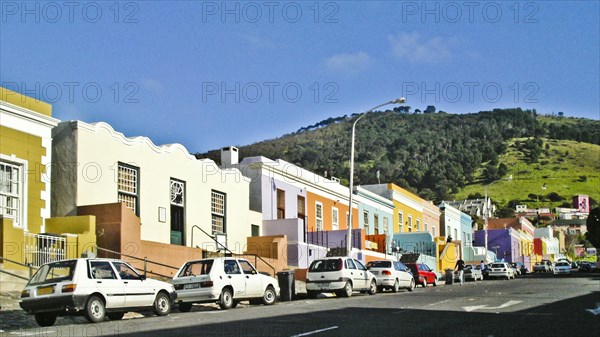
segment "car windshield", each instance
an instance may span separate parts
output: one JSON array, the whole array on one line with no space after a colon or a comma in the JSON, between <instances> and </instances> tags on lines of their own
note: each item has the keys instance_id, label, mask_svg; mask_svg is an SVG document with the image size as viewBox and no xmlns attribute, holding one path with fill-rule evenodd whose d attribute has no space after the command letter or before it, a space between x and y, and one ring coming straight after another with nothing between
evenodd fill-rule
<instances>
[{"instance_id":1,"label":"car windshield","mask_svg":"<svg viewBox=\"0 0 600 337\"><path fill-rule=\"evenodd\" d=\"M391 268L392 264L392 262L390 261L372 261L367 264L368 269L369 268Z\"/></svg>"},{"instance_id":2,"label":"car windshield","mask_svg":"<svg viewBox=\"0 0 600 337\"><path fill-rule=\"evenodd\" d=\"M200 261L194 261L186 263L184 267L178 276L181 277L190 276L205 275L210 273L214 260L204 260Z\"/></svg>"},{"instance_id":3,"label":"car windshield","mask_svg":"<svg viewBox=\"0 0 600 337\"><path fill-rule=\"evenodd\" d=\"M569 266L570 268L570 264L566 262L560 262L556 264L558 265L556 266Z\"/></svg>"},{"instance_id":4,"label":"car windshield","mask_svg":"<svg viewBox=\"0 0 600 337\"><path fill-rule=\"evenodd\" d=\"M494 268L503 268L506 266L503 264L495 263L494 265L493 263L491 267Z\"/></svg>"},{"instance_id":5,"label":"car windshield","mask_svg":"<svg viewBox=\"0 0 600 337\"><path fill-rule=\"evenodd\" d=\"M342 260L340 259L332 259L328 260L317 260L312 263L309 269L309 271L314 272L321 272L334 271L341 270L341 266Z\"/></svg>"},{"instance_id":6,"label":"car windshield","mask_svg":"<svg viewBox=\"0 0 600 337\"><path fill-rule=\"evenodd\" d=\"M42 266L34 275L28 283L28 285L36 285L40 284L53 283L72 280L75 269L77 262L76 260L69 260L65 261L61 261L47 264Z\"/></svg>"}]
</instances>

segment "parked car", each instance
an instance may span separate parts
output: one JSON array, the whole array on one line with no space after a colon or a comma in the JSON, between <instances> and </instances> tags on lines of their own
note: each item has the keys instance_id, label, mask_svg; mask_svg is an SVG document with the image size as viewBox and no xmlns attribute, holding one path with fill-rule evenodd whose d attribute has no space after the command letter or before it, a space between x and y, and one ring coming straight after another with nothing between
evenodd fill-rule
<instances>
[{"instance_id":1,"label":"parked car","mask_svg":"<svg viewBox=\"0 0 600 337\"><path fill-rule=\"evenodd\" d=\"M545 262L548 267L548 268L550 272L554 272L555 263L549 260L542 260L542 262Z\"/></svg>"},{"instance_id":2,"label":"parked car","mask_svg":"<svg viewBox=\"0 0 600 337\"><path fill-rule=\"evenodd\" d=\"M556 263L554 271L554 275L570 275L571 270L571 266L569 262L565 261L560 261Z\"/></svg>"},{"instance_id":3,"label":"parked car","mask_svg":"<svg viewBox=\"0 0 600 337\"><path fill-rule=\"evenodd\" d=\"M510 265L509 263L503 262L495 262L497 263L492 263L490 267L489 277L492 278L504 278L508 279L515 278L514 270Z\"/></svg>"},{"instance_id":4,"label":"parked car","mask_svg":"<svg viewBox=\"0 0 600 337\"><path fill-rule=\"evenodd\" d=\"M464 281L473 280L471 281L483 280L483 274L479 266L467 265L464 270L463 273ZM455 272L455 280L458 280L458 272Z\"/></svg>"},{"instance_id":5,"label":"parked car","mask_svg":"<svg viewBox=\"0 0 600 337\"><path fill-rule=\"evenodd\" d=\"M403 288L413 292L415 285L415 281L411 271L408 267L401 262L385 260L378 261L372 261L367 263L367 269L376 276L378 291L385 289L389 289L393 292L397 292Z\"/></svg>"},{"instance_id":6,"label":"parked car","mask_svg":"<svg viewBox=\"0 0 600 337\"><path fill-rule=\"evenodd\" d=\"M126 311L152 309L159 316L169 315L176 295L175 290L171 284L147 278L124 261L111 259L94 259L80 258L47 263L41 266L28 282L21 294L20 307L28 313L34 315L37 323L41 326L52 326L58 316L83 314L89 321L94 323L103 321L107 315L112 320L121 319Z\"/></svg>"},{"instance_id":7,"label":"parked car","mask_svg":"<svg viewBox=\"0 0 600 337\"><path fill-rule=\"evenodd\" d=\"M548 265L544 262L536 262L534 266L533 271L537 273L545 273L550 271L550 269Z\"/></svg>"},{"instance_id":8,"label":"parked car","mask_svg":"<svg viewBox=\"0 0 600 337\"><path fill-rule=\"evenodd\" d=\"M586 261L583 261L579 263L578 270L580 272L592 272L593 270L591 263L590 263Z\"/></svg>"},{"instance_id":9,"label":"parked car","mask_svg":"<svg viewBox=\"0 0 600 337\"><path fill-rule=\"evenodd\" d=\"M415 280L415 283L421 285L425 287L429 284L433 284L433 286L437 286L438 282L437 274L432 271L430 267L423 263L406 263L406 265L411 271Z\"/></svg>"},{"instance_id":10,"label":"parked car","mask_svg":"<svg viewBox=\"0 0 600 337\"><path fill-rule=\"evenodd\" d=\"M521 262L515 262L511 263L512 267L517 271L518 275L524 275L528 273L529 272L527 267Z\"/></svg>"},{"instance_id":11,"label":"parked car","mask_svg":"<svg viewBox=\"0 0 600 337\"><path fill-rule=\"evenodd\" d=\"M241 300L249 300L251 304L260 304L271 305L275 303L280 291L278 280L270 276L259 273L251 263L244 259L230 258L211 258L185 262L174 276L172 281L177 292L177 302L179 311L184 312L190 311L193 303L205 303L216 302L223 310L235 307Z\"/></svg>"},{"instance_id":12,"label":"parked car","mask_svg":"<svg viewBox=\"0 0 600 337\"><path fill-rule=\"evenodd\" d=\"M313 261L308 269L306 283L307 294L309 298L315 298L319 293L328 292L332 292L341 297L350 297L354 291L366 292L370 295L376 294L377 290L377 279L361 262L355 259L347 257L330 257Z\"/></svg>"}]
</instances>

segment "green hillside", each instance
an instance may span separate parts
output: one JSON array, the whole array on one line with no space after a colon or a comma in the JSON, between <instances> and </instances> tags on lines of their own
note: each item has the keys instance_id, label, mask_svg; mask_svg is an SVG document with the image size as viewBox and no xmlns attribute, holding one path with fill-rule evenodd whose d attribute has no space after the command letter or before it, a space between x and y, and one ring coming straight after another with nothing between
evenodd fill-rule
<instances>
[{"instance_id":1,"label":"green hillside","mask_svg":"<svg viewBox=\"0 0 600 337\"><path fill-rule=\"evenodd\" d=\"M409 113L410 107L398 107L393 110L371 113L358 123L356 132L355 185L377 183L377 175L381 182L391 182L417 193L422 197L436 202L463 197L475 192L484 193L482 186L490 184L490 195L506 202L513 199L529 200L529 194L535 194L535 200L543 201L549 192L555 192L558 196L552 195L553 200L563 198L568 199L577 194L587 194L596 200L600 200L598 185L600 133L600 121L591 119L539 116L535 110L509 109L497 109L466 114L435 113L435 108L429 109L430 113ZM340 179L343 185L348 183L351 126L358 114L327 119L278 138L240 147L240 156L265 156L273 159L280 158L320 174L325 172ZM219 161L219 150L198 155ZM546 191L540 188L546 182Z\"/></svg>"},{"instance_id":2,"label":"green hillside","mask_svg":"<svg viewBox=\"0 0 600 337\"><path fill-rule=\"evenodd\" d=\"M478 193L485 194L486 186L488 195L500 204L505 205L512 200L517 200L531 207L543 206L556 207L566 202L570 204L572 196L580 194L588 195L596 201L600 200L600 146L592 144L563 140L543 139L543 149L537 163L529 163L527 155L517 148L516 143L524 141L526 139L511 139L507 144L507 151L499 156L499 162L505 164L508 168L506 176L488 185L481 182L470 184L455 195L456 199L463 199L472 194ZM481 166L477 172L480 179L485 166ZM545 185L545 189L541 188Z\"/></svg>"}]
</instances>

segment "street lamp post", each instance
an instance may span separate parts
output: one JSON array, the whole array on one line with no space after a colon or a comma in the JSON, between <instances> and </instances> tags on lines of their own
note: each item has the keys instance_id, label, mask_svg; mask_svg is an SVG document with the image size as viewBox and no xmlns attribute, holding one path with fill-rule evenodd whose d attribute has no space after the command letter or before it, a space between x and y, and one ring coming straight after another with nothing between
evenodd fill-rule
<instances>
[{"instance_id":1,"label":"street lamp post","mask_svg":"<svg viewBox=\"0 0 600 337\"><path fill-rule=\"evenodd\" d=\"M376 106L368 110L360 115L354 122L352 126L351 143L350 168L349 191L349 214L347 234L347 256L351 258L352 246L352 236L353 202L353 190L354 158L355 136L355 129L357 122L370 112L383 106L393 104L398 104L405 103L406 99L402 97L384 103Z\"/></svg>"}]
</instances>

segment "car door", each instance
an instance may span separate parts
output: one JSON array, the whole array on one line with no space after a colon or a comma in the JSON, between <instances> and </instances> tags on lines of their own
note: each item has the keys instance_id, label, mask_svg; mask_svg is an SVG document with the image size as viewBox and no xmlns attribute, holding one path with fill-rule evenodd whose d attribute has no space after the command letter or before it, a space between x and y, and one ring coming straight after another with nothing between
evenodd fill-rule
<instances>
[{"instance_id":1,"label":"car door","mask_svg":"<svg viewBox=\"0 0 600 337\"><path fill-rule=\"evenodd\" d=\"M116 272L110 262L106 261L98 261L90 260L88 265L90 277L95 284L96 290L102 294L106 300L106 309L125 307L126 287L123 281L117 277Z\"/></svg>"},{"instance_id":2,"label":"car door","mask_svg":"<svg viewBox=\"0 0 600 337\"><path fill-rule=\"evenodd\" d=\"M245 280L245 296L250 298L251 297L262 297L264 290L263 279L253 266L246 260L237 260L242 270Z\"/></svg>"},{"instance_id":3,"label":"car door","mask_svg":"<svg viewBox=\"0 0 600 337\"><path fill-rule=\"evenodd\" d=\"M405 271L408 269L405 265L400 262L394 262L393 264L396 271L396 274L399 281L400 286L403 287L407 287L409 286L412 279L412 275L409 274Z\"/></svg>"},{"instance_id":4,"label":"car door","mask_svg":"<svg viewBox=\"0 0 600 337\"><path fill-rule=\"evenodd\" d=\"M245 277L242 273L242 271L236 259L226 259L223 264L225 275L226 281L232 286L233 290L233 294L234 298L241 298L246 297L246 290L245 292L246 284Z\"/></svg>"},{"instance_id":5,"label":"car door","mask_svg":"<svg viewBox=\"0 0 600 337\"><path fill-rule=\"evenodd\" d=\"M117 271L120 278L125 285L126 292L125 303L125 307L130 307L151 306L154 302L156 290L147 280L128 264L122 261L113 261L112 263Z\"/></svg>"},{"instance_id":6,"label":"car door","mask_svg":"<svg viewBox=\"0 0 600 337\"><path fill-rule=\"evenodd\" d=\"M358 276L356 278L358 283L354 283L356 284L360 284L360 288L363 289L367 289L368 287L368 282L371 280L368 280L368 273L366 268L360 261L352 259L349 260L353 261L356 268L356 272L354 273Z\"/></svg>"}]
</instances>

